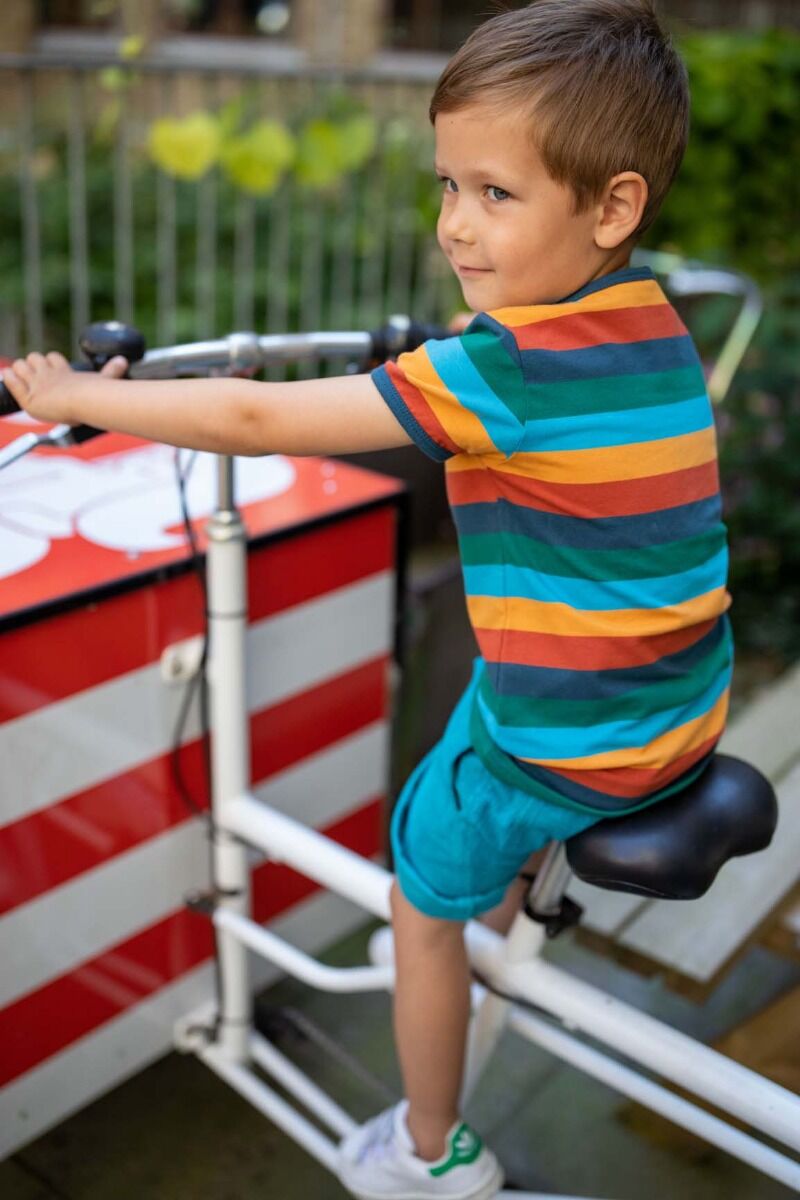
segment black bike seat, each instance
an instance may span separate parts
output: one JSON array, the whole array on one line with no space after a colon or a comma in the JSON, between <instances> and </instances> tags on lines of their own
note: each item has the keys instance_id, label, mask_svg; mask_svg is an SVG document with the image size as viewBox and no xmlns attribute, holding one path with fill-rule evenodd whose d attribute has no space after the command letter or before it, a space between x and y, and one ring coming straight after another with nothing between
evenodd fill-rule
<instances>
[{"instance_id":1,"label":"black bike seat","mask_svg":"<svg viewBox=\"0 0 800 1200\"><path fill-rule=\"evenodd\" d=\"M768 780L749 764L730 756L717 754L699 777L683 790L643 810L615 819L605 819L565 842L568 862L575 875L587 882L606 889L665 899L694 899L704 894L727 859L760 851L769 845L777 824L778 808L774 790Z\"/></svg>"}]
</instances>

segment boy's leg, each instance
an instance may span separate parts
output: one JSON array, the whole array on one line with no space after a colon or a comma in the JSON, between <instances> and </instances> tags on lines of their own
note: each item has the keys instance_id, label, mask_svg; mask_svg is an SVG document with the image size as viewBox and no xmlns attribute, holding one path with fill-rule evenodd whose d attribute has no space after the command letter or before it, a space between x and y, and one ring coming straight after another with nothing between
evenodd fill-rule
<instances>
[{"instance_id":1,"label":"boy's leg","mask_svg":"<svg viewBox=\"0 0 800 1200\"><path fill-rule=\"evenodd\" d=\"M405 898L395 880L391 893L396 969L394 1000L395 1041L408 1104L407 1124L420 1156L432 1160L442 1155L446 1134L457 1119L470 1009L470 974L463 936L463 923L426 916L413 907ZM519 878L511 884L502 903L480 917L481 921L502 934L506 933L521 906L528 882ZM539 867L545 851L538 851L530 857L522 870L533 872Z\"/></svg>"},{"instance_id":2,"label":"boy's leg","mask_svg":"<svg viewBox=\"0 0 800 1200\"><path fill-rule=\"evenodd\" d=\"M407 1126L420 1157L430 1160L438 1159L445 1151L445 1135L457 1119L470 1007L470 977L461 922L434 918L422 914L406 900L395 881L391 894L396 970L394 1017L396 1047L408 1103Z\"/></svg>"},{"instance_id":3,"label":"boy's leg","mask_svg":"<svg viewBox=\"0 0 800 1200\"><path fill-rule=\"evenodd\" d=\"M497 932L504 935L509 931L510 927L520 910L527 891L530 887L530 881L518 877L510 884L503 901L493 909L481 914L479 918L480 922ZM520 871L529 874L535 874L542 864L547 847L531 855Z\"/></svg>"}]
</instances>

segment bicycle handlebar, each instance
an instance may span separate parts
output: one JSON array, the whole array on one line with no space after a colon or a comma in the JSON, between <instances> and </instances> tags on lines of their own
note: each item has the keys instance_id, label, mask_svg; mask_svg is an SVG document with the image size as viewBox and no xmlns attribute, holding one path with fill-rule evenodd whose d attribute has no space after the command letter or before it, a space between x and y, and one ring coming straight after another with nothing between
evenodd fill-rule
<instances>
[{"instance_id":1,"label":"bicycle handlebar","mask_svg":"<svg viewBox=\"0 0 800 1200\"><path fill-rule=\"evenodd\" d=\"M116 322L100 323L87 327L80 339L81 348L89 361L71 364L78 370L98 370L116 354L127 358L130 364L127 376L133 379L152 379L209 373L215 371L255 371L274 364L296 363L324 358L345 357L361 360L384 359L417 347L425 341L450 337L451 332L439 326L415 322L404 316L392 316L381 329L370 332L328 332L270 335L235 333L224 338L157 349L145 353L143 337L134 329ZM0 383L0 417L20 410L6 387Z\"/></svg>"},{"instance_id":2,"label":"bicycle handlebar","mask_svg":"<svg viewBox=\"0 0 800 1200\"><path fill-rule=\"evenodd\" d=\"M742 303L739 311L717 356L707 380L709 396L714 404L719 404L725 399L763 315L764 304L761 291L756 282L740 272L712 267L664 251L635 251L633 258L665 277L665 287L668 293L676 297L723 295L738 299Z\"/></svg>"}]
</instances>

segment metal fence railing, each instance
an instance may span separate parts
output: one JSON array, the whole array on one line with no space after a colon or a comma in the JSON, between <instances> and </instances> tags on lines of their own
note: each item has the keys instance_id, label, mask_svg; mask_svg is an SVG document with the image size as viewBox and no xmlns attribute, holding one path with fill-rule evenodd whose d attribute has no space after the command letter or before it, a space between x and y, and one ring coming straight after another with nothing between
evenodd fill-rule
<instances>
[{"instance_id":1,"label":"metal fence railing","mask_svg":"<svg viewBox=\"0 0 800 1200\"><path fill-rule=\"evenodd\" d=\"M366 327L392 311L410 311L425 319L439 317L453 295L446 266L436 252L433 230L436 184L426 109L431 83L425 78L236 73L224 68L188 71L152 63L126 67L113 57L107 62L41 61L0 55L0 231L0 354L17 354L39 346L70 348L87 321L113 317L139 324L154 343L201 338L244 327L265 331ZM376 149L358 171L344 171L332 186L316 189L302 184L290 169L275 193L261 197L235 187L217 167L193 182L170 176L153 163L146 152L148 127L157 116L215 111L239 94L248 117L269 116L293 128L344 105L374 114L377 125Z\"/></svg>"}]
</instances>

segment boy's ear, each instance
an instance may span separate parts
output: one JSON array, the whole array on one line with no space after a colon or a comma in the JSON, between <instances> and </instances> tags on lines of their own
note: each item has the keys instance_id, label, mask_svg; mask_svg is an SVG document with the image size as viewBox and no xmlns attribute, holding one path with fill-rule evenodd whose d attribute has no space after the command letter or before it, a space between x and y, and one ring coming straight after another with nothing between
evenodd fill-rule
<instances>
[{"instance_id":1,"label":"boy's ear","mask_svg":"<svg viewBox=\"0 0 800 1200\"><path fill-rule=\"evenodd\" d=\"M595 243L602 249L614 249L634 234L642 219L649 195L648 183L638 172L624 172L612 178L609 182L598 206L595 230Z\"/></svg>"}]
</instances>

